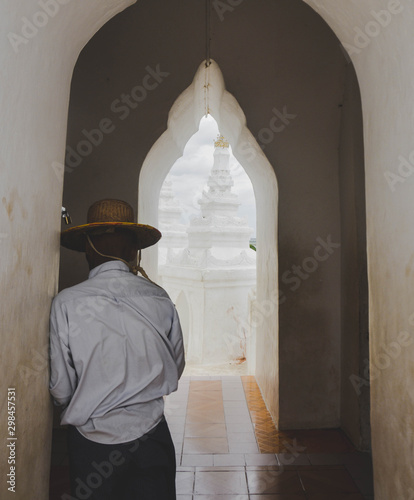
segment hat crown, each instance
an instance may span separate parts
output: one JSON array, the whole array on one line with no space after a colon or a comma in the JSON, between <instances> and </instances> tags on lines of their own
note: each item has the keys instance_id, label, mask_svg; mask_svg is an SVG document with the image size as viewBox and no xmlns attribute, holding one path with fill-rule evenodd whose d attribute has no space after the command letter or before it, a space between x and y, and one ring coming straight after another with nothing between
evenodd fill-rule
<instances>
[{"instance_id":1,"label":"hat crown","mask_svg":"<svg viewBox=\"0 0 414 500\"><path fill-rule=\"evenodd\" d=\"M87 223L108 222L125 222L134 223L134 213L132 207L127 203L125 201L112 199L103 199L105 200L100 200L92 204L89 209L87 215Z\"/></svg>"}]
</instances>

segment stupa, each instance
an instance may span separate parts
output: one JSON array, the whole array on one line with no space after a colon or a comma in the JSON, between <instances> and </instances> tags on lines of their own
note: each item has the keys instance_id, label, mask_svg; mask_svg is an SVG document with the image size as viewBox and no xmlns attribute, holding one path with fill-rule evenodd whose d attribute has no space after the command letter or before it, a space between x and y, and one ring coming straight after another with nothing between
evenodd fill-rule
<instances>
[{"instance_id":1,"label":"stupa","mask_svg":"<svg viewBox=\"0 0 414 500\"><path fill-rule=\"evenodd\" d=\"M163 235L158 245L158 260L160 265L166 263L167 255L169 249L184 249L188 244L188 238L185 225L180 222L182 213L183 212L179 202L175 199L172 181L167 178L164 182L160 194L158 213L158 227Z\"/></svg>"},{"instance_id":2,"label":"stupa","mask_svg":"<svg viewBox=\"0 0 414 500\"><path fill-rule=\"evenodd\" d=\"M214 162L207 184L208 189L204 190L199 201L200 215L192 219L187 229L188 237L188 245L182 250L169 249L164 263L158 268L163 285L177 306L183 328L187 359L190 363L209 364L217 364L244 359L246 355L246 330L241 326L246 324L248 317L249 293L256 283L256 252L250 248L249 239L253 231L248 225L246 220L237 215L240 203L237 195L232 192L233 182L230 170L230 158L229 143L220 135L215 143Z\"/></svg>"}]
</instances>

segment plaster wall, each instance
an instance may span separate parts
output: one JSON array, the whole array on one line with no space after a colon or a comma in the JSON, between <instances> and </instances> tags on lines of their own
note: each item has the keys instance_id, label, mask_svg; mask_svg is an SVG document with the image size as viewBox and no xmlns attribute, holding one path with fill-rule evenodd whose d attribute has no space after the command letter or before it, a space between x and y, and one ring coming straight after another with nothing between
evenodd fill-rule
<instances>
[{"instance_id":1,"label":"plaster wall","mask_svg":"<svg viewBox=\"0 0 414 500\"><path fill-rule=\"evenodd\" d=\"M412 427L412 417L414 413L414 374L413 370L414 348L413 327L414 295L413 262L414 235L412 225L414 177L410 166L400 167L404 163L403 157L413 163L414 61L412 57L414 9L411 1L394 2L374 0L345 2L326 0L308 1L336 32L342 42L358 49L351 55L359 80L363 107L366 179L367 230L371 372L371 415L375 489L375 500L408 499L414 496L413 481L414 477ZM376 29L377 35L368 37L356 48L356 30L374 30L374 15L383 9L384 26ZM396 174L400 179L392 188L385 176L386 172Z\"/></svg>"},{"instance_id":2,"label":"plaster wall","mask_svg":"<svg viewBox=\"0 0 414 500\"><path fill-rule=\"evenodd\" d=\"M362 112L359 89L352 64L347 67L348 78L346 82L342 112L342 122L339 154L340 164L341 234L342 247L341 258L342 262L341 293L342 338L341 351L342 383L341 396L341 425L359 449L370 450L370 434L369 345L368 320L368 296L366 244L365 195L365 180L363 158Z\"/></svg>"},{"instance_id":3,"label":"plaster wall","mask_svg":"<svg viewBox=\"0 0 414 500\"><path fill-rule=\"evenodd\" d=\"M3 447L0 457L1 478L0 497L25 500L32 497L41 500L48 498L48 486L52 415L48 384L48 319L51 300L57 290L60 219L63 173L61 167L52 168L53 161L63 164L70 82L74 64L82 47L100 26L132 2L123 0L91 0L87 2L60 2L54 16L48 16L38 3L27 0L16 0L11 8L9 3L0 5L0 110L0 200L0 276L2 287L0 317L2 348L0 365L2 386L0 431ZM7 423L7 390L10 386L16 390L16 493L7 490L6 474L10 472L5 438L8 434ZM14 48L10 40L10 33L15 33Z\"/></svg>"}]
</instances>

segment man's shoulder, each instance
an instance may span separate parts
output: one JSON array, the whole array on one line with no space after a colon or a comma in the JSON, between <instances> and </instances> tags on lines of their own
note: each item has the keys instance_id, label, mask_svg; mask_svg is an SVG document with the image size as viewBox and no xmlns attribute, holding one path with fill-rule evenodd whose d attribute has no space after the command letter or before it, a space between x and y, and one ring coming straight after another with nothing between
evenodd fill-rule
<instances>
[{"instance_id":1,"label":"man's shoulder","mask_svg":"<svg viewBox=\"0 0 414 500\"><path fill-rule=\"evenodd\" d=\"M150 297L161 297L170 299L168 294L163 288L141 276L135 276L129 272L129 274L110 278L106 280L102 280L94 278L88 279L77 284L62 290L54 297L54 303L59 304L70 301L81 299L82 297L106 294L117 296L128 295L132 294Z\"/></svg>"},{"instance_id":2,"label":"man's shoulder","mask_svg":"<svg viewBox=\"0 0 414 500\"><path fill-rule=\"evenodd\" d=\"M54 297L53 302L55 304L66 302L79 297L85 293L86 283L87 285L88 280L84 281L70 287L66 288L62 290Z\"/></svg>"}]
</instances>

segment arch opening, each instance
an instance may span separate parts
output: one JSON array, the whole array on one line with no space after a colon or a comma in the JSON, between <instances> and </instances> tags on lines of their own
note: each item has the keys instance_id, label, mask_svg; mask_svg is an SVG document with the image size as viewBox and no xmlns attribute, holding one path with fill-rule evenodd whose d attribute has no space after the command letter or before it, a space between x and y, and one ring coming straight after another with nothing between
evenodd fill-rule
<instances>
[{"instance_id":1,"label":"arch opening","mask_svg":"<svg viewBox=\"0 0 414 500\"><path fill-rule=\"evenodd\" d=\"M257 297L252 305L256 319L253 323L254 328L250 334L256 338L256 355L252 365L256 365L256 377L260 384L270 410L277 421L279 400L278 389L278 352L278 285L277 223L278 191L276 177L273 169L259 145L247 127L245 115L234 97L226 91L223 77L217 63L213 60L208 67L204 60L199 67L192 83L177 99L169 112L167 129L154 145L143 162L139 178L138 194L138 219L154 225L158 225L158 201L162 185L172 164L182 155L186 144L192 135L197 131L200 119L208 113L216 119L220 131L232 145L233 153L238 162L243 166L252 183L256 204L257 239L260 243L257 249L256 263L257 277ZM150 273L158 279L158 248L147 248L143 253L143 263ZM255 305L267 302L273 305L264 312L262 308L255 309Z\"/></svg>"},{"instance_id":2,"label":"arch opening","mask_svg":"<svg viewBox=\"0 0 414 500\"><path fill-rule=\"evenodd\" d=\"M185 293L192 313L186 352L187 365L185 374L245 375L254 373L254 357L248 347L254 344L248 322L250 297L256 293L256 251L252 243L256 244L256 206L252 184L245 171L232 154L232 147L225 138L220 135L217 123L211 115L201 118L199 129L186 144L183 156L172 166L163 184L160 196L158 227L164 235L158 245L159 263L159 282L167 291L172 298Z\"/></svg>"}]
</instances>

